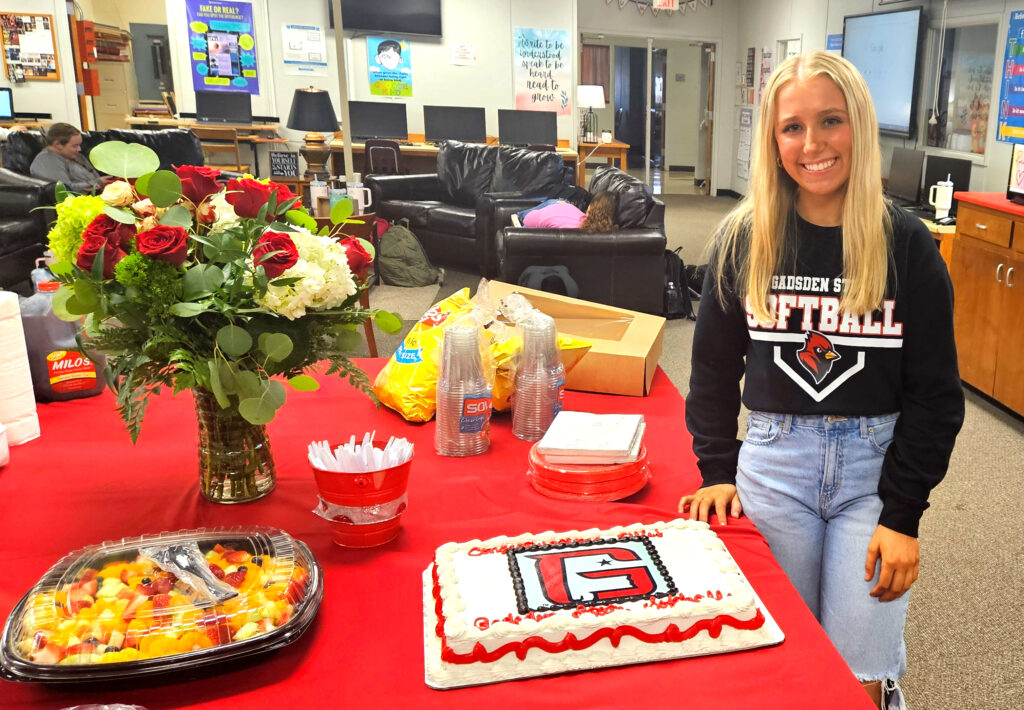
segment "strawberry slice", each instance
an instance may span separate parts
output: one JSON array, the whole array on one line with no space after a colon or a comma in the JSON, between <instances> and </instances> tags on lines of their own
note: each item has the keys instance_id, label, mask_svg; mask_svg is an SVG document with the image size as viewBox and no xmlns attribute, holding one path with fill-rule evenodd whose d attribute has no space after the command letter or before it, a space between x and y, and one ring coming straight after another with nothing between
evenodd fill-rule
<instances>
[{"instance_id":1,"label":"strawberry slice","mask_svg":"<svg viewBox=\"0 0 1024 710\"><path fill-rule=\"evenodd\" d=\"M135 618L137 609L149 599L148 595L141 593L136 593L135 595L129 603L122 614L122 620L126 621L130 621Z\"/></svg>"},{"instance_id":2,"label":"strawberry slice","mask_svg":"<svg viewBox=\"0 0 1024 710\"><path fill-rule=\"evenodd\" d=\"M47 643L42 649L32 653L29 658L32 662L42 664L56 664L67 655L64 647L54 643Z\"/></svg>"},{"instance_id":3,"label":"strawberry slice","mask_svg":"<svg viewBox=\"0 0 1024 710\"><path fill-rule=\"evenodd\" d=\"M225 575L223 568L216 564L210 563L209 567L214 576L220 579L224 579Z\"/></svg>"},{"instance_id":4,"label":"strawberry slice","mask_svg":"<svg viewBox=\"0 0 1024 710\"><path fill-rule=\"evenodd\" d=\"M153 605L155 610L163 609L169 607L171 598L169 594L159 594L153 597Z\"/></svg>"},{"instance_id":5,"label":"strawberry slice","mask_svg":"<svg viewBox=\"0 0 1024 710\"><path fill-rule=\"evenodd\" d=\"M235 564L244 563L248 561L250 557L249 553L245 551L232 551L223 556L225 560L231 564Z\"/></svg>"},{"instance_id":6,"label":"strawberry slice","mask_svg":"<svg viewBox=\"0 0 1024 710\"><path fill-rule=\"evenodd\" d=\"M246 577L246 571L236 571L224 576L224 581L236 588L240 588Z\"/></svg>"}]
</instances>

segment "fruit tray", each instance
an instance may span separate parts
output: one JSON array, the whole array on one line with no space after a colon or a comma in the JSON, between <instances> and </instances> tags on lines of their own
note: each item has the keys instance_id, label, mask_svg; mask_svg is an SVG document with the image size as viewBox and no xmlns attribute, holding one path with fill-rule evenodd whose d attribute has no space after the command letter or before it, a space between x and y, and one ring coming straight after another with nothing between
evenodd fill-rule
<instances>
[{"instance_id":1,"label":"fruit tray","mask_svg":"<svg viewBox=\"0 0 1024 710\"><path fill-rule=\"evenodd\" d=\"M322 570L307 545L276 528L249 527L183 530L111 541L77 550L60 560L20 600L6 622L0 642L0 676L10 680L49 682L82 682L195 669L216 661L228 661L274 650L295 641L315 618L324 591Z\"/></svg>"}]
</instances>

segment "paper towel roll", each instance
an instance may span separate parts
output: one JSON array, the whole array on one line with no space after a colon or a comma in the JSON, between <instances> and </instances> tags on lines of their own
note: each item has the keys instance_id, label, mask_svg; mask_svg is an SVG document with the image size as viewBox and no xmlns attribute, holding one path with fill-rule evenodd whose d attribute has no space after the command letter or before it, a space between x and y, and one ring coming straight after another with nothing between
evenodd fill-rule
<instances>
[{"instance_id":1,"label":"paper towel roll","mask_svg":"<svg viewBox=\"0 0 1024 710\"><path fill-rule=\"evenodd\" d=\"M6 466L9 461L9 451L6 430L3 424L0 424L0 468Z\"/></svg>"},{"instance_id":2,"label":"paper towel roll","mask_svg":"<svg viewBox=\"0 0 1024 710\"><path fill-rule=\"evenodd\" d=\"M6 427L9 444L16 445L38 437L40 433L32 382L18 298L16 293L0 291L0 422Z\"/></svg>"}]
</instances>

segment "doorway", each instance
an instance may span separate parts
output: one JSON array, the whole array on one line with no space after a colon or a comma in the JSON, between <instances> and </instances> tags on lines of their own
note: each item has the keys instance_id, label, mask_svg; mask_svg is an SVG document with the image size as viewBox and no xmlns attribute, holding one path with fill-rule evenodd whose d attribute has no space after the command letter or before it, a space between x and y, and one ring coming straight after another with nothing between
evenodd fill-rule
<instances>
[{"instance_id":1,"label":"doorway","mask_svg":"<svg viewBox=\"0 0 1024 710\"><path fill-rule=\"evenodd\" d=\"M647 49L642 47L621 46L615 45L614 50L614 122L616 138L629 144L627 155L628 168L645 168L646 116ZM651 142L649 159L652 168L663 169L665 162L665 109L667 49L653 49L652 55L651 100Z\"/></svg>"}]
</instances>

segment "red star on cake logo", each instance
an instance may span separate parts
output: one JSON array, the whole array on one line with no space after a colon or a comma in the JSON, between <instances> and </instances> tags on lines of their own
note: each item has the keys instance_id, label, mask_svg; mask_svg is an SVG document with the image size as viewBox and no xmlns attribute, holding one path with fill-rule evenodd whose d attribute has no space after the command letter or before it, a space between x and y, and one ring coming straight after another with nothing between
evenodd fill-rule
<instances>
[{"instance_id":1,"label":"red star on cake logo","mask_svg":"<svg viewBox=\"0 0 1024 710\"><path fill-rule=\"evenodd\" d=\"M811 375L816 384L820 384L828 375L835 361L841 359L829 338L817 331L806 331L805 336L805 341L802 348L797 351L797 358L802 367Z\"/></svg>"}]
</instances>

